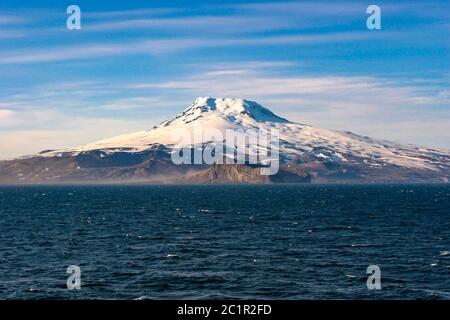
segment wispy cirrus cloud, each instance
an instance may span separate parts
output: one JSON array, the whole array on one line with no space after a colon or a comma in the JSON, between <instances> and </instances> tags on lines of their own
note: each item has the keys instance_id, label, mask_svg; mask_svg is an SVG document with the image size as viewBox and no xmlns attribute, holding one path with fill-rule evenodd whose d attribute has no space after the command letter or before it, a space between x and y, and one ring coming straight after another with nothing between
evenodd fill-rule
<instances>
[{"instance_id":1,"label":"wispy cirrus cloud","mask_svg":"<svg viewBox=\"0 0 450 320\"><path fill-rule=\"evenodd\" d=\"M9 39L22 38L27 36L28 32L23 30L7 29L5 29L0 32L0 39Z\"/></svg>"},{"instance_id":2,"label":"wispy cirrus cloud","mask_svg":"<svg viewBox=\"0 0 450 320\"><path fill-rule=\"evenodd\" d=\"M222 68L208 70L180 80L154 84L148 84L147 88L155 87L162 89L183 89L197 91L204 91L206 87L213 95L223 94L233 96L248 96L279 95L291 95L332 94L344 97L361 97L361 101L368 101L367 97L372 96L394 103L400 102L412 105L441 104L448 102L444 91L434 96L434 91L427 91L427 89L412 85L408 85L392 80L367 76L304 76L294 77L272 76L258 68L243 68L239 63L233 68Z\"/></svg>"},{"instance_id":3,"label":"wispy cirrus cloud","mask_svg":"<svg viewBox=\"0 0 450 320\"><path fill-rule=\"evenodd\" d=\"M28 31L25 27L31 20L30 18L24 15L17 15L2 13L0 11L0 39L8 39L21 38L27 36Z\"/></svg>"},{"instance_id":4,"label":"wispy cirrus cloud","mask_svg":"<svg viewBox=\"0 0 450 320\"><path fill-rule=\"evenodd\" d=\"M99 31L129 30L144 29L151 29L176 30L179 32L198 33L213 33L220 34L240 31L240 33L273 30L287 27L294 24L286 19L276 19L269 17L224 16L189 16L191 17L132 19L125 19L117 21L111 21L95 23L86 25L86 31L92 32Z\"/></svg>"},{"instance_id":5,"label":"wispy cirrus cloud","mask_svg":"<svg viewBox=\"0 0 450 320\"><path fill-rule=\"evenodd\" d=\"M9 64L32 63L61 61L91 59L112 56L119 56L137 54L158 54L180 50L184 50L202 45L201 39L181 39L179 40L148 40L98 44L94 43L86 43L77 45L61 46L50 48L33 50L35 49L21 49L10 52L5 52L0 55L0 64Z\"/></svg>"},{"instance_id":6,"label":"wispy cirrus cloud","mask_svg":"<svg viewBox=\"0 0 450 320\"><path fill-rule=\"evenodd\" d=\"M321 43L344 42L367 39L373 41L378 35L371 35L366 32L337 32L335 33L330 33L299 35L256 37L234 38L217 38L213 39L205 38L189 38L129 41L98 44L92 43L85 43L77 45L64 46L42 49L19 49L12 51L0 53L0 64L13 64L46 62L71 60L92 59L110 56L118 56L138 54L160 54L176 52L192 49L207 48L216 48L238 46L244 47L249 46L270 46L295 44L296 45ZM390 34L382 34L384 38L396 35L392 33Z\"/></svg>"},{"instance_id":7,"label":"wispy cirrus cloud","mask_svg":"<svg viewBox=\"0 0 450 320\"><path fill-rule=\"evenodd\" d=\"M21 15L16 15L1 13L0 11L0 25L3 26L16 25L23 24L29 21L29 18L26 17Z\"/></svg>"},{"instance_id":8,"label":"wispy cirrus cloud","mask_svg":"<svg viewBox=\"0 0 450 320\"><path fill-rule=\"evenodd\" d=\"M368 6L364 3L357 3L349 1L330 2L328 1L281 1L279 2L266 2L244 3L229 5L229 7L250 11L256 13L269 13L298 14L307 15L326 16L340 14L349 14L353 15L361 11L361 8L365 9Z\"/></svg>"},{"instance_id":9,"label":"wispy cirrus cloud","mask_svg":"<svg viewBox=\"0 0 450 320\"><path fill-rule=\"evenodd\" d=\"M263 2L245 3L231 4L227 6L229 7L256 13L270 13L272 14L281 13L289 15L296 14L308 16L321 17L329 18L329 16L338 16L347 15L356 16L360 13L365 11L370 4L365 2L355 1L340 1L336 2L326 1L273 1L271 2ZM443 9L442 11L442 6L450 6L446 0L435 0L432 7L428 3L418 0L412 1L399 1L388 3L377 3L385 12L392 14L403 14L408 10L408 14L412 14L420 16L436 17L449 16Z\"/></svg>"},{"instance_id":10,"label":"wispy cirrus cloud","mask_svg":"<svg viewBox=\"0 0 450 320\"><path fill-rule=\"evenodd\" d=\"M186 8L176 8L159 7L155 8L142 8L138 9L118 10L89 11L83 13L84 17L95 19L109 19L126 18L126 19L138 17L160 16L188 11Z\"/></svg>"}]
</instances>

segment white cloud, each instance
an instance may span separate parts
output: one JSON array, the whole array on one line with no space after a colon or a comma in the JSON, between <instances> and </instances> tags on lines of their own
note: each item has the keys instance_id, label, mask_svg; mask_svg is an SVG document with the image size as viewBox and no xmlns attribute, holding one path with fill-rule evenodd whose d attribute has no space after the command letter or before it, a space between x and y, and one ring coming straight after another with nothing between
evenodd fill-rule
<instances>
[{"instance_id":1,"label":"white cloud","mask_svg":"<svg viewBox=\"0 0 450 320\"><path fill-rule=\"evenodd\" d=\"M14 113L13 112L13 111L8 110L4 110L0 109L0 122L1 120L0 124L1 126L1 123L7 120L12 117Z\"/></svg>"}]
</instances>

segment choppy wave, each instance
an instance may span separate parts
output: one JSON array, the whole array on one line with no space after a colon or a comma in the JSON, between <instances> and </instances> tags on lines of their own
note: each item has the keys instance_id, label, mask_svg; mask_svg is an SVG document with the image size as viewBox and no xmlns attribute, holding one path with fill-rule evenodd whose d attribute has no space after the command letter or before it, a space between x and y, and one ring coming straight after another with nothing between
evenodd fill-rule
<instances>
[{"instance_id":1,"label":"choppy wave","mask_svg":"<svg viewBox=\"0 0 450 320\"><path fill-rule=\"evenodd\" d=\"M448 231L450 227L450 187L443 185L407 186L412 192L404 192L405 187L390 186L388 192L384 186L178 186L0 187L0 298L21 299L229 299L450 299L450 245ZM381 270L382 290L372 291L366 287L368 265L378 265ZM81 290L67 290L68 265L78 265L81 269Z\"/></svg>"}]
</instances>

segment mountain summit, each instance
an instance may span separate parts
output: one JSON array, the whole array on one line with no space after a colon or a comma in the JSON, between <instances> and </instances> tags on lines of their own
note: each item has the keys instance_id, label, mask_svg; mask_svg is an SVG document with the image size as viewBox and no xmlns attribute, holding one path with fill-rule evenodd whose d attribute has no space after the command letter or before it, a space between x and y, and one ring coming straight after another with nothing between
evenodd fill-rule
<instances>
[{"instance_id":1,"label":"mountain summit","mask_svg":"<svg viewBox=\"0 0 450 320\"><path fill-rule=\"evenodd\" d=\"M200 116L207 116L213 114L219 115L233 122L237 120L252 122L252 120L258 122L274 122L287 123L288 121L276 115L269 110L257 103L256 102L242 99L216 98L205 97L199 97L194 101L192 105L175 118L187 122L193 121Z\"/></svg>"},{"instance_id":2,"label":"mountain summit","mask_svg":"<svg viewBox=\"0 0 450 320\"><path fill-rule=\"evenodd\" d=\"M189 107L172 119L164 122L150 129L120 136L69 149L44 151L36 155L0 162L0 183L5 183L120 182L189 183L231 183L310 182L342 183L351 182L448 182L450 175L450 150L426 148L412 145L405 145L358 135L353 133L329 130L291 122L276 115L268 109L255 102L241 99L199 97ZM245 164L187 165L177 165L170 161L174 146L173 132L180 128L193 135L195 128L199 126L204 129L213 129L222 133L228 129L269 131L275 128L279 133L280 171L277 175L268 177L260 176L259 171L253 166ZM199 147L192 145L192 149Z\"/></svg>"},{"instance_id":3,"label":"mountain summit","mask_svg":"<svg viewBox=\"0 0 450 320\"><path fill-rule=\"evenodd\" d=\"M227 129L254 129L262 127L266 128L276 124L287 124L291 122L276 115L267 109L255 102L247 100L239 99L199 97L187 108L171 120L165 121L151 129L124 135L100 141L83 146L66 150L69 152L78 152L95 150L100 149L120 149L127 148L136 151L141 151L146 149L149 145L157 143L171 146L174 142L172 138L173 131L177 129L186 129L192 131L198 125L205 129L217 129L223 132ZM58 150L49 153L49 155L54 155L62 151Z\"/></svg>"}]
</instances>

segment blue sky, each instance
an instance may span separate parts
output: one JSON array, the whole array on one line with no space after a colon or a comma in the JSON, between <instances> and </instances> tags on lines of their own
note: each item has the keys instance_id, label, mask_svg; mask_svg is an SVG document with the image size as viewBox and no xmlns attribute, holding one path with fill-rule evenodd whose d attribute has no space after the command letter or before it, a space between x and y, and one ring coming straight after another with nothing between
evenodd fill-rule
<instances>
[{"instance_id":1,"label":"blue sky","mask_svg":"<svg viewBox=\"0 0 450 320\"><path fill-rule=\"evenodd\" d=\"M183 110L198 96L234 97L255 100L290 120L333 129L353 131L362 134L407 143L450 148L450 39L450 1L254 1L71 1L17 1L1 0L0 12L0 160L46 149L75 146L119 134L149 128ZM380 6L382 14L382 30L368 30L366 26L366 7L372 3ZM67 30L66 25L66 9L71 3L81 7L81 30Z\"/></svg>"}]
</instances>

